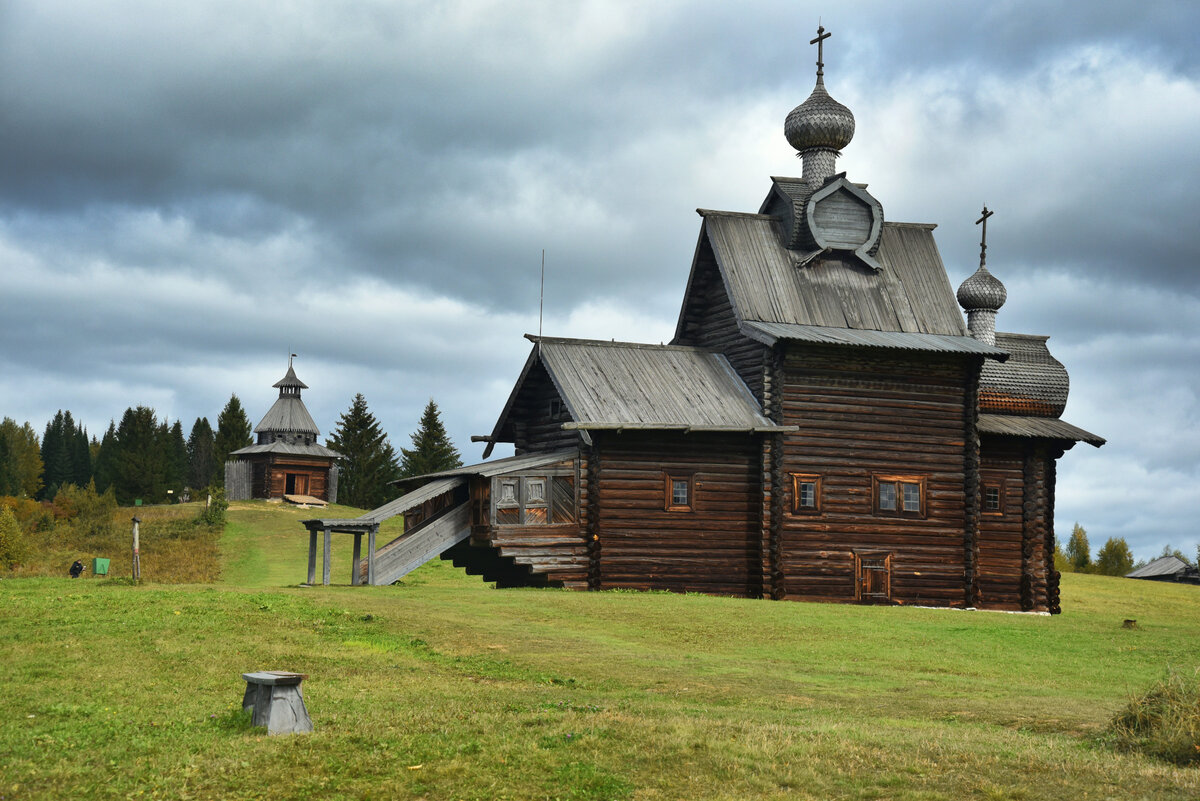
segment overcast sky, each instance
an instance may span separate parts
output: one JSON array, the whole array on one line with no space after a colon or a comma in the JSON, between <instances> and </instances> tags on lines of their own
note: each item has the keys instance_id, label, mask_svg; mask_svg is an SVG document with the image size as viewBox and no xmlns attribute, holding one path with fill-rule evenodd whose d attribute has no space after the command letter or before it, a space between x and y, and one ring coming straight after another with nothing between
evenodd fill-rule
<instances>
[{"instance_id":1,"label":"overcast sky","mask_svg":"<svg viewBox=\"0 0 1200 801\"><path fill-rule=\"evenodd\" d=\"M1200 500L1200 47L1200 4L1185 2L1048 3L1044 2L561 2L457 0L434 2L78 2L0 0L0 413L41 430L57 409L68 409L96 435L130 405L147 405L188 431L199 415L212 421L233 392L256 423L272 402L292 351L308 407L325 435L360 391L396 446L408 446L424 403L432 396L467 463L482 455L469 435L490 432L530 347L520 334L537 331L539 263L546 249L545 333L657 342L671 339L699 228L696 207L756 212L773 175L799 175L800 165L782 133L784 117L812 91L818 16L834 36L825 45L826 85L856 116L858 132L837 166L881 200L888 220L938 223L936 235L954 287L978 265L978 211L990 207L988 266L1009 287L998 330L1042 334L1072 375L1071 401L1063 418L1109 439L1101 450L1080 443L1060 461L1056 528L1061 539L1080 521L1096 549L1109 536L1124 536L1138 557L1153 557L1168 542L1195 558Z\"/></svg>"}]
</instances>

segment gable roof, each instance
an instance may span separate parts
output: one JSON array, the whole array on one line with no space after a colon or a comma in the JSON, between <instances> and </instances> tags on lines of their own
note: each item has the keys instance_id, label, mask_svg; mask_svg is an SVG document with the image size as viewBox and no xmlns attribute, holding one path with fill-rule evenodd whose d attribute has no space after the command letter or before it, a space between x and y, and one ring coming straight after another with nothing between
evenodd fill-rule
<instances>
[{"instance_id":1,"label":"gable roof","mask_svg":"<svg viewBox=\"0 0 1200 801\"><path fill-rule=\"evenodd\" d=\"M1160 557L1141 567L1129 573L1124 577L1133 578L1147 578L1151 577L1184 574L1194 567L1172 555Z\"/></svg>"},{"instance_id":2,"label":"gable roof","mask_svg":"<svg viewBox=\"0 0 1200 801\"><path fill-rule=\"evenodd\" d=\"M854 258L833 254L804 254L786 248L781 240L778 216L698 210L704 219L701 237L709 243L739 324L746 321L967 337L967 331L932 235L933 226L884 222L877 257L881 270L874 271Z\"/></svg>"},{"instance_id":3,"label":"gable roof","mask_svg":"<svg viewBox=\"0 0 1200 801\"><path fill-rule=\"evenodd\" d=\"M659 430L748 432L792 430L778 426L764 416L756 400L723 355L692 347L527 336L535 345L492 433L492 443L498 440L524 382L535 364L542 363L571 417L562 427L567 430L636 429Z\"/></svg>"}]
</instances>

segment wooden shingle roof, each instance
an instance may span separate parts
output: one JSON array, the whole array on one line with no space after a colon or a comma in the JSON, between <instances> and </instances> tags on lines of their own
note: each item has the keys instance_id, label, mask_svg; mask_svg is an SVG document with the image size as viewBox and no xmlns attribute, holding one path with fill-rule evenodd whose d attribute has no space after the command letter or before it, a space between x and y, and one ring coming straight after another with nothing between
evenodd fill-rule
<instances>
[{"instance_id":1,"label":"wooden shingle roof","mask_svg":"<svg viewBox=\"0 0 1200 801\"><path fill-rule=\"evenodd\" d=\"M1046 345L1048 337L1031 335L996 332L996 347L1010 353L1010 358L1004 364L985 363L980 380L980 407L982 411L1000 414L1052 417L1059 417L1065 409L1069 390L1069 378L1065 367L1051 355Z\"/></svg>"},{"instance_id":2,"label":"wooden shingle roof","mask_svg":"<svg viewBox=\"0 0 1200 801\"><path fill-rule=\"evenodd\" d=\"M254 429L254 433L275 432L300 433L318 435L319 431L313 419L298 394L294 395L281 395Z\"/></svg>"},{"instance_id":3,"label":"wooden shingle roof","mask_svg":"<svg viewBox=\"0 0 1200 801\"><path fill-rule=\"evenodd\" d=\"M739 323L748 321L966 337L967 332L932 234L934 226L884 222L877 260L882 269L876 271L849 256L833 254L803 254L785 247L781 239L778 219L772 216L699 210L704 219L703 235L707 236Z\"/></svg>"},{"instance_id":4,"label":"wooden shingle roof","mask_svg":"<svg viewBox=\"0 0 1200 801\"><path fill-rule=\"evenodd\" d=\"M535 363L543 365L571 418L561 426L566 430L655 430L753 432L793 430L778 426L764 416L755 398L730 365L724 355L693 347L526 336L536 344L490 437L491 442L500 441L513 405Z\"/></svg>"}]
</instances>

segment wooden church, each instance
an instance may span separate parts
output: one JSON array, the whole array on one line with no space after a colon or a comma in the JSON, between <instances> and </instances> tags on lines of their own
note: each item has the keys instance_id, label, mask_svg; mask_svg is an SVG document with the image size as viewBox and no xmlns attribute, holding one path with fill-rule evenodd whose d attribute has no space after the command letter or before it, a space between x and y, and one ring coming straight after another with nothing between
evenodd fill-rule
<instances>
[{"instance_id":1,"label":"wooden church","mask_svg":"<svg viewBox=\"0 0 1200 801\"><path fill-rule=\"evenodd\" d=\"M1059 612L1058 574L1053 568L1055 461L1080 440L1099 447L1103 440L1060 419L1069 392L1067 370L1048 352L1045 336L996 332L994 323L1007 291L985 266L987 209L979 270L953 292L930 225L888 220L880 201L834 166L855 131L853 114L826 92L820 48L813 94L787 116L783 132L804 162L801 178L774 177L757 212L702 211L699 237L673 340L669 345L531 337L532 350L491 434L475 440L515 445L516 456L402 482L409 494L358 521L309 521L314 551L317 531L375 531L382 515L405 513L408 533L356 563L355 579L386 584L438 554L503 586L538 584L584 589L639 588L784 599Z\"/></svg>"},{"instance_id":2,"label":"wooden church","mask_svg":"<svg viewBox=\"0 0 1200 801\"><path fill-rule=\"evenodd\" d=\"M301 396L301 390L309 388L297 377L289 357L288 370L284 377L272 386L279 390L278 398L254 429L256 443L232 452L225 466L225 483L228 500L267 499L292 499L302 502L319 501L336 504L338 471L336 461L342 454L317 443L319 431Z\"/></svg>"}]
</instances>

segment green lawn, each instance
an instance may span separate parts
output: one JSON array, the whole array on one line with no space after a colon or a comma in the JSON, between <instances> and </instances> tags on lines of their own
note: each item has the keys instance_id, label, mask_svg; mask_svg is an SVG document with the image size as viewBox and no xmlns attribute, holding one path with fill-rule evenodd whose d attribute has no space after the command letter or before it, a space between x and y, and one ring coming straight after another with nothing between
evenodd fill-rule
<instances>
[{"instance_id":1,"label":"green lawn","mask_svg":"<svg viewBox=\"0 0 1200 801\"><path fill-rule=\"evenodd\" d=\"M1112 712L1171 665L1191 671L1200 665L1200 589L1090 576L1063 576L1063 615L1055 617L771 602L651 593L496 590L438 561L389 588L303 587L307 542L300 518L347 514L253 504L233 509L223 544L222 584L127 586L117 581L28 578L0 580L0 798L189 798L666 799L827 798L884 799L1197 798L1200 772L1110 750L1098 737ZM317 731L306 736L268 737L240 721L241 671L281 668L309 673L303 689ZM348 583L351 537L334 535L334 581ZM1122 629L1123 618L1137 618L1139 629Z\"/></svg>"}]
</instances>

